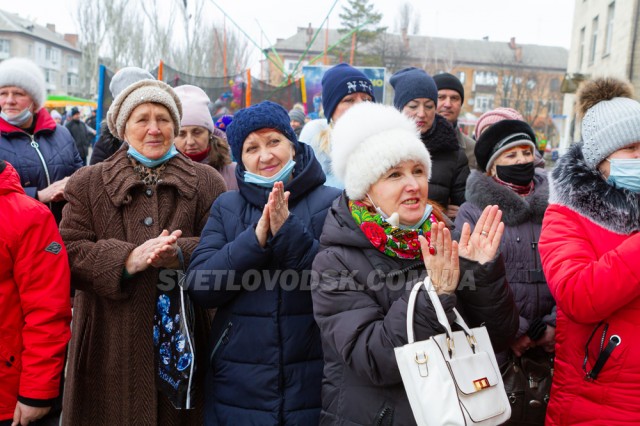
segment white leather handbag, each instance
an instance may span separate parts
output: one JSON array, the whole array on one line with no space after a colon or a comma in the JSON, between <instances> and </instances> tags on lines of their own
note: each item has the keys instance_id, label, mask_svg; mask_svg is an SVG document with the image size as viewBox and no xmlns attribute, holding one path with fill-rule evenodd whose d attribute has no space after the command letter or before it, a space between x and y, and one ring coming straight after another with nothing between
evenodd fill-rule
<instances>
[{"instance_id":1,"label":"white leather handbag","mask_svg":"<svg viewBox=\"0 0 640 426\"><path fill-rule=\"evenodd\" d=\"M485 327L469 328L455 308L455 321L463 331L452 331L443 308L429 278L413 287L408 303L407 320L407 332L408 344L395 348L395 355L409 401L416 421L419 426L470 425L497 425L505 422L510 418L511 409L488 334ZM446 330L444 334L436 335L424 341L415 341L413 322L416 299L421 286L424 286L435 309L439 322Z\"/></svg>"}]
</instances>

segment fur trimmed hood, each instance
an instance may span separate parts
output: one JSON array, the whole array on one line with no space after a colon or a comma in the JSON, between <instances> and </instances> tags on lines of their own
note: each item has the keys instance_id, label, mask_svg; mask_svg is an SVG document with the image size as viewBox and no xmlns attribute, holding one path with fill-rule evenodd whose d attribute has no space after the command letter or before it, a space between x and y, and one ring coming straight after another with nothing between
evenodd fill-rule
<instances>
[{"instance_id":1,"label":"fur trimmed hood","mask_svg":"<svg viewBox=\"0 0 640 426\"><path fill-rule=\"evenodd\" d=\"M582 152L582 142L571 146L565 155L561 157L551 175L550 184L550 203L563 205L583 216L598 225L615 233L627 235L640 230L640 195L623 188L617 188L607 183L600 173L587 165Z\"/></svg>"},{"instance_id":2,"label":"fur trimmed hood","mask_svg":"<svg viewBox=\"0 0 640 426\"><path fill-rule=\"evenodd\" d=\"M509 188L498 183L491 177L474 169L469 176L466 187L466 200L474 204L482 210L487 206L498 204L503 213L502 221L508 226L515 226L530 221L541 225L548 204L549 194L549 184L545 170L536 169L534 177L534 192L526 197L522 197Z\"/></svg>"}]
</instances>

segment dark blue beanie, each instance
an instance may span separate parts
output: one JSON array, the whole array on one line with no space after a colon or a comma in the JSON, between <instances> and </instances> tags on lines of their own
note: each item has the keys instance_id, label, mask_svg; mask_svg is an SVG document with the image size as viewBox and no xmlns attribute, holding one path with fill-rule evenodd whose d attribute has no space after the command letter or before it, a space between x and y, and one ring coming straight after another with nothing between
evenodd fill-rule
<instances>
[{"instance_id":1,"label":"dark blue beanie","mask_svg":"<svg viewBox=\"0 0 640 426\"><path fill-rule=\"evenodd\" d=\"M422 98L431 99L437 106L438 94L438 90L432 77L423 70L413 67L409 67L401 70L392 75L389 81L394 89L394 97L393 104L398 110L402 110L405 105L413 99Z\"/></svg>"},{"instance_id":2,"label":"dark blue beanie","mask_svg":"<svg viewBox=\"0 0 640 426\"><path fill-rule=\"evenodd\" d=\"M274 129L281 133L294 144L297 152L298 144L295 133L290 124L290 119L287 110L278 104L270 101L264 101L262 102L240 110L234 114L232 122L228 125L226 133L228 142L230 146L234 159L240 164L242 164L242 148L245 141L249 134L258 130L268 128Z\"/></svg>"},{"instance_id":3,"label":"dark blue beanie","mask_svg":"<svg viewBox=\"0 0 640 426\"><path fill-rule=\"evenodd\" d=\"M324 73L321 83L322 87L322 97L324 114L328 122L329 122L339 102L346 96L352 93L360 92L369 94L375 102L372 83L366 75L360 71L345 63L341 63L331 68Z\"/></svg>"}]
</instances>

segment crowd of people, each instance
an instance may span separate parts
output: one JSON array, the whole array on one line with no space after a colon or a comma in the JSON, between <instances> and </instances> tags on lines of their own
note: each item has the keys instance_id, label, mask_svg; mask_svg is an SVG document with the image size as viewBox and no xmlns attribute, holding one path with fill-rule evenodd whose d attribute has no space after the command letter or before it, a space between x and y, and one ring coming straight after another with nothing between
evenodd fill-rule
<instances>
[{"instance_id":1,"label":"crowd of people","mask_svg":"<svg viewBox=\"0 0 640 426\"><path fill-rule=\"evenodd\" d=\"M13 58L0 63L0 242L0 426L35 425L413 425L415 421L393 350L407 343L407 309L413 287L428 278L449 322L460 312L470 327L486 327L511 406L511 425L633 424L640 421L635 338L640 282L636 258L640 250L640 106L627 82L611 78L588 79L578 92L582 138L550 169L536 150L536 133L517 110L497 107L478 118L473 136L465 134L458 122L465 97L464 86L452 73L432 75L417 67L398 70L389 81L394 90L392 105L381 105L366 74L343 62L326 71L321 82L324 118L309 121L303 109L264 101L214 120L207 92L193 85L171 87L136 66L120 69L109 84L113 100L103 121L86 126L74 108L63 126L43 106L46 92L43 72L29 59ZM418 296L413 320L416 339L424 340L443 332L436 308L423 290ZM100 135L94 146L90 129L98 126Z\"/></svg>"}]
</instances>

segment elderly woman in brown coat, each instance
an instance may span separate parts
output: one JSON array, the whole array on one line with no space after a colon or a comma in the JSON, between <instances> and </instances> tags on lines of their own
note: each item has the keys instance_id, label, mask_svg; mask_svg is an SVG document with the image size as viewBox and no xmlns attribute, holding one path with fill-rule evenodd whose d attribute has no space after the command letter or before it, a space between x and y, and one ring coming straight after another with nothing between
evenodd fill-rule
<instances>
[{"instance_id":1,"label":"elderly woman in brown coat","mask_svg":"<svg viewBox=\"0 0 640 426\"><path fill-rule=\"evenodd\" d=\"M76 288L72 337L63 406L63 425L125 425L161 425L202 424L202 399L196 395L193 410L177 410L164 388L161 374L163 358L158 355L158 310L165 308L158 295L161 290L180 292L175 271L186 270L213 201L226 189L221 176L213 168L193 162L177 152L173 143L180 127L181 103L174 91L166 84L153 80L143 80L133 84L119 94L109 109L107 119L111 133L127 143L107 161L81 170L68 182L66 193L68 204L63 213L61 232L69 254L73 283ZM195 346L196 366L204 350L198 351L199 336L209 324L196 317ZM160 325L178 328L169 322Z\"/></svg>"}]
</instances>

